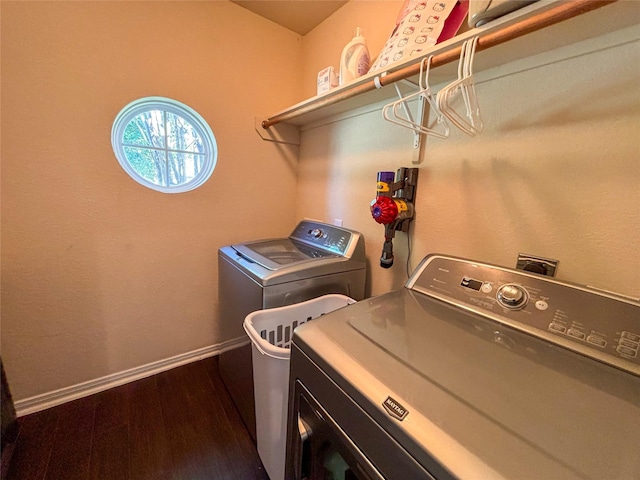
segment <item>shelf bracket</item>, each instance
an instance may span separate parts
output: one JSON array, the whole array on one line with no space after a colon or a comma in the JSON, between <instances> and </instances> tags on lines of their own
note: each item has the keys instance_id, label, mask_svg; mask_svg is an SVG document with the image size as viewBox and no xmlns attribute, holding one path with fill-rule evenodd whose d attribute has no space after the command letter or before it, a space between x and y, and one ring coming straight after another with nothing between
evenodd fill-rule
<instances>
[{"instance_id":1,"label":"shelf bracket","mask_svg":"<svg viewBox=\"0 0 640 480\"><path fill-rule=\"evenodd\" d=\"M417 118L417 124L414 119L409 106L405 100L404 102L404 97L398 86L398 83L402 83L410 85L417 88L416 93L420 90L420 87L412 82L405 80L401 80L393 84L399 98L401 102L400 102L407 118L412 124L424 125L424 119L426 107L425 99L422 95L418 95L418 106L416 114ZM413 149L419 149L421 144L422 133L416 129L410 128L413 132Z\"/></svg>"},{"instance_id":2,"label":"shelf bracket","mask_svg":"<svg viewBox=\"0 0 640 480\"><path fill-rule=\"evenodd\" d=\"M283 144L300 146L300 127L296 125L284 123L280 123L271 126L267 129L263 127L261 118L255 117L254 120L254 126L257 133L263 140Z\"/></svg>"}]
</instances>

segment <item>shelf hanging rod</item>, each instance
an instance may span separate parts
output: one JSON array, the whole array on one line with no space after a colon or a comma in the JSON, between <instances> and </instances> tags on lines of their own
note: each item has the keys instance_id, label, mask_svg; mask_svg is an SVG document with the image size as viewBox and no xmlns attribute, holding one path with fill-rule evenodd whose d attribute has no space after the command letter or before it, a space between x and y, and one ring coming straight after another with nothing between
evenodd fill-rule
<instances>
[{"instance_id":1,"label":"shelf hanging rod","mask_svg":"<svg viewBox=\"0 0 640 480\"><path fill-rule=\"evenodd\" d=\"M612 3L618 0L572 0L567 2L561 2L545 11L539 12L530 17L522 19L504 28L480 36L476 50L481 51L578 16ZM410 77L419 73L420 62L389 72L385 72L367 81L344 90L338 91L333 95L330 94L296 108L272 116L262 122L262 128L267 129L272 126L321 109L378 88ZM432 68L444 65L458 60L461 52L461 46L457 46L432 57Z\"/></svg>"}]
</instances>

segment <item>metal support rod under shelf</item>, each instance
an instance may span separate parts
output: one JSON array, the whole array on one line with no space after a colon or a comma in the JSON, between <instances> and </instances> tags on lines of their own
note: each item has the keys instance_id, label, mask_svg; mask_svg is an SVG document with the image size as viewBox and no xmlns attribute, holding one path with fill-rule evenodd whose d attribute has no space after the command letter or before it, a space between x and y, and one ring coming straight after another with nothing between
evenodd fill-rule
<instances>
[{"instance_id":1,"label":"metal support rod under shelf","mask_svg":"<svg viewBox=\"0 0 640 480\"><path fill-rule=\"evenodd\" d=\"M522 19L502 29L479 36L477 51L485 50L525 35L573 18L617 1L618 0L573 0L569 2L562 2L545 11L539 12L527 18ZM263 129L267 129L272 126L321 109L378 88L418 74L420 69L420 62L375 77L366 82L354 85L353 87L320 97L296 108L285 111L268 118L261 123ZM461 52L461 46L457 46L433 56L431 65L432 69L458 60Z\"/></svg>"}]
</instances>

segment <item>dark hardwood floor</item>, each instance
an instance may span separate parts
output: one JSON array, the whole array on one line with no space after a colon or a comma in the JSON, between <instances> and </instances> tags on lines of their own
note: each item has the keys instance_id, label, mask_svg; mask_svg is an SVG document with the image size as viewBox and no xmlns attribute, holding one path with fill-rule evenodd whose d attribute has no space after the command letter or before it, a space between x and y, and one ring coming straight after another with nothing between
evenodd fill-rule
<instances>
[{"instance_id":1,"label":"dark hardwood floor","mask_svg":"<svg viewBox=\"0 0 640 480\"><path fill-rule=\"evenodd\" d=\"M139 480L201 480L268 480L253 443L218 374L217 357L212 357L75 401L19 418L20 429L9 465L2 473L2 480Z\"/></svg>"}]
</instances>

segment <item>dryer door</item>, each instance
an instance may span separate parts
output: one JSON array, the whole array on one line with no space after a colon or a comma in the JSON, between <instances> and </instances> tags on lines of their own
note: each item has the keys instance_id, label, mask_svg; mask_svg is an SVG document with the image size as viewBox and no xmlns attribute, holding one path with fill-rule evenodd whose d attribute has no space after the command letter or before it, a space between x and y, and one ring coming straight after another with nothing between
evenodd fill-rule
<instances>
[{"instance_id":1,"label":"dryer door","mask_svg":"<svg viewBox=\"0 0 640 480\"><path fill-rule=\"evenodd\" d=\"M382 475L338 425L333 419L305 388L299 385L297 405L298 434L290 448L291 457L293 461L290 466L288 480L323 480L328 478L339 479L368 480L385 480Z\"/></svg>"}]
</instances>

